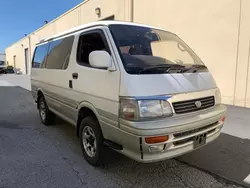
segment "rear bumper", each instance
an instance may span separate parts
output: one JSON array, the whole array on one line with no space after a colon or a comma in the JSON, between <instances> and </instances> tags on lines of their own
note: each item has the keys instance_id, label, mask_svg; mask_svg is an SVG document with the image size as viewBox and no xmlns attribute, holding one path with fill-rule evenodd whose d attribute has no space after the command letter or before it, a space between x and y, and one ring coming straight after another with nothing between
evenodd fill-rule
<instances>
[{"instance_id":1,"label":"rear bumper","mask_svg":"<svg viewBox=\"0 0 250 188\"><path fill-rule=\"evenodd\" d=\"M116 132L120 139L116 139L116 142L122 145L124 150L119 151L129 157L137 161L142 162L154 162L163 160L175 157L197 149L198 148L194 148L194 141L195 137L202 134L206 135L206 145L214 140L219 136L224 122L220 119L226 115L226 107L223 105L219 105L205 111L186 116L175 118L171 120L166 120L158 122L145 122L150 125L151 129L145 129L137 128L141 126L141 122L138 122L133 125L131 123L125 124L127 122L121 121L120 124L120 131ZM169 137L168 141L158 144L147 144L145 141L145 137L154 136L161 136L163 135L168 135ZM159 145L164 145L162 151L152 152L151 150L152 146L156 146ZM161 128L156 129L151 127L162 126L162 122L166 125ZM149 125L145 125L145 127L149 127Z\"/></svg>"}]
</instances>

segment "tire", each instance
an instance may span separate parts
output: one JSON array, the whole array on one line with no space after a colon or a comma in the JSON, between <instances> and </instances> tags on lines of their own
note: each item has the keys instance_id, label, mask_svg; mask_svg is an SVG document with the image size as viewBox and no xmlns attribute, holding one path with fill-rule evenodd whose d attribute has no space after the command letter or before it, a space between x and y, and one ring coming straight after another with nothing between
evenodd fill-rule
<instances>
[{"instance_id":1,"label":"tire","mask_svg":"<svg viewBox=\"0 0 250 188\"><path fill-rule=\"evenodd\" d=\"M103 141L104 141L101 129L100 128L98 121L94 116L91 116L84 118L81 123L79 131L80 139L80 143L83 154L84 157L87 162L93 166L99 166L103 164L104 160L104 148ZM85 145L92 145L92 148L95 147L95 152L91 153L93 154L91 156L90 148ZM92 132L93 135L90 134L84 134L88 132L85 131L87 131ZM91 140L92 138L90 138L92 135L92 137L94 136L95 141ZM86 140L87 135L88 136L91 136L87 138ZM83 134L84 135L86 136L84 138ZM87 141L88 139L89 139L89 141Z\"/></svg>"},{"instance_id":2,"label":"tire","mask_svg":"<svg viewBox=\"0 0 250 188\"><path fill-rule=\"evenodd\" d=\"M38 100L38 106L40 118L42 123L47 126L53 124L55 116L53 113L53 112L50 111L48 107L44 97L42 95Z\"/></svg>"}]
</instances>

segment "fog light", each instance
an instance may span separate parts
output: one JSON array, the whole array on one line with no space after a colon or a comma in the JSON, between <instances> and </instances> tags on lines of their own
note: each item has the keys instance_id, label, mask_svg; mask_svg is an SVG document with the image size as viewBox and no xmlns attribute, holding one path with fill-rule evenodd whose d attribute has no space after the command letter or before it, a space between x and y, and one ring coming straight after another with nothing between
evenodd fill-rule
<instances>
[{"instance_id":1,"label":"fog light","mask_svg":"<svg viewBox=\"0 0 250 188\"><path fill-rule=\"evenodd\" d=\"M150 146L149 147L149 151L152 152L160 152L164 150L165 148L165 144L160 145Z\"/></svg>"}]
</instances>

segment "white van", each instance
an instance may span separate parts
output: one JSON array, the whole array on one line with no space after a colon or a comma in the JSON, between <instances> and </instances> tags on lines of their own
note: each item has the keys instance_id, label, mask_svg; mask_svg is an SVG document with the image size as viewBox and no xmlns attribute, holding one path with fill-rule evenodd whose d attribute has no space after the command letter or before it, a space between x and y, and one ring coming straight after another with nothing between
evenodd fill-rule
<instances>
[{"instance_id":1,"label":"white van","mask_svg":"<svg viewBox=\"0 0 250 188\"><path fill-rule=\"evenodd\" d=\"M142 162L153 162L175 157L194 150L216 139L219 135L225 119L226 107L221 104L220 92L207 68L199 58L178 36L165 30L149 26L126 22L104 21L81 26L55 36L46 39L37 44L33 57L31 78L32 88L32 93L37 104L42 123L48 125L52 123L55 115L59 116L70 123L76 126L76 130L85 159L92 165L99 165L102 161L107 146L135 160Z\"/></svg>"}]
</instances>

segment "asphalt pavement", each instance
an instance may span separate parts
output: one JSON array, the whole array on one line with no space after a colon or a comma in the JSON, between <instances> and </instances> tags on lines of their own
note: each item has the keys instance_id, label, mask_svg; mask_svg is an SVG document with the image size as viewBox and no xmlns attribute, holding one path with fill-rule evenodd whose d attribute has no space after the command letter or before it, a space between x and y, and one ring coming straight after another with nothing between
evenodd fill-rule
<instances>
[{"instance_id":1,"label":"asphalt pavement","mask_svg":"<svg viewBox=\"0 0 250 188\"><path fill-rule=\"evenodd\" d=\"M244 140L246 144L241 149L247 150L248 154L243 151L238 153L238 148L243 146L236 142L234 142L229 135L223 135L216 141L194 153L179 158L156 163L146 164L142 164L134 161L111 150L107 152L107 165L97 168L90 166L84 159L81 152L79 141L75 133L75 128L58 118L54 126L47 127L41 124L38 113L30 92L24 89L5 84L8 87L0 87L0 188L34 188L47 187L51 188L56 187L64 188L87 187L152 187L188 188L190 187L205 188L231 188L242 187L244 184L239 185L234 177L231 179L223 174L230 167L226 167L222 174L217 170L219 163L223 163L223 157L227 160L228 166L238 163L237 155L244 155L246 164L241 164L243 168L249 164L249 145L248 140ZM225 155L219 155L223 148L226 153ZM233 153L235 154L231 158L227 158ZM210 153L220 153L214 156ZM240 169L234 169L237 173ZM240 156L239 161L243 162ZM203 160L199 159L203 156ZM241 176L245 176L244 172Z\"/></svg>"}]
</instances>

